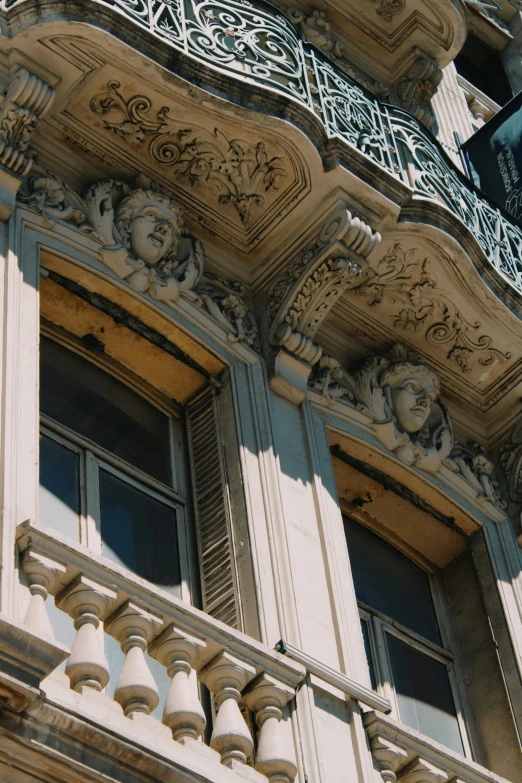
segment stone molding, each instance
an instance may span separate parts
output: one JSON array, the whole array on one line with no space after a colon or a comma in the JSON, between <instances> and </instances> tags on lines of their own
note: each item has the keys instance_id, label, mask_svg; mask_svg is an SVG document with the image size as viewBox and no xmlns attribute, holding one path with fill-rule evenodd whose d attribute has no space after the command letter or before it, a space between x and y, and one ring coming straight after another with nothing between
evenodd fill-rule
<instances>
[{"instance_id":1,"label":"stone molding","mask_svg":"<svg viewBox=\"0 0 522 783\"><path fill-rule=\"evenodd\" d=\"M387 716L373 712L368 712L363 717L363 721L369 741L375 767L379 771L384 783L395 783L396 778L407 783L439 783L463 781L467 783L507 783L505 779L458 753L430 739Z\"/></svg>"},{"instance_id":2,"label":"stone molding","mask_svg":"<svg viewBox=\"0 0 522 783\"><path fill-rule=\"evenodd\" d=\"M226 281L204 270L206 261L202 243L191 236L185 226L181 207L171 196L145 177L139 176L132 187L118 180L104 179L92 183L81 197L64 182L46 172L28 178L20 192L19 199L44 217L51 228L57 220L66 221L91 237L100 245L100 257L103 263L137 292L173 308L181 298L201 308L226 331L230 343L241 342L251 347L257 346L257 326L244 300L244 287L237 281Z\"/></svg>"},{"instance_id":3,"label":"stone molding","mask_svg":"<svg viewBox=\"0 0 522 783\"><path fill-rule=\"evenodd\" d=\"M29 148L30 140L39 119L49 110L55 95L55 89L23 67L15 73L8 86L0 112L0 219L5 220L13 213L17 193L23 179L29 172L33 163L34 155Z\"/></svg>"}]
</instances>

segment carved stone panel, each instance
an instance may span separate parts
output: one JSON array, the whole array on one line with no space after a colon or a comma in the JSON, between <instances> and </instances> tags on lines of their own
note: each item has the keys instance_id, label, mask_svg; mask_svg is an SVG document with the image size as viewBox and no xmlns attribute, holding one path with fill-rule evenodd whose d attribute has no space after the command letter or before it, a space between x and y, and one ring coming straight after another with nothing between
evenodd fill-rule
<instances>
[{"instance_id":1,"label":"carved stone panel","mask_svg":"<svg viewBox=\"0 0 522 783\"><path fill-rule=\"evenodd\" d=\"M50 121L76 149L80 148L110 175L136 176L136 161L140 160L141 172L156 180L161 186L174 192L194 220L246 253L251 252L285 215L309 190L308 168L302 156L287 138L245 122L238 110L224 112L181 86L167 93L140 73L135 73L113 57L110 65L96 45L87 43L84 39L61 36L50 42L53 48L75 60L77 66L86 72L81 80L74 84Z\"/></svg>"}]
</instances>

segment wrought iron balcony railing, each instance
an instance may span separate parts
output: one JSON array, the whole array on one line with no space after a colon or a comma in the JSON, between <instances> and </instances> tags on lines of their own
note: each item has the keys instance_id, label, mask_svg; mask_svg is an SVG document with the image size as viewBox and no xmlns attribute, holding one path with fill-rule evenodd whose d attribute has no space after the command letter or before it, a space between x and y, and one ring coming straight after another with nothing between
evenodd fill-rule
<instances>
[{"instance_id":1,"label":"wrought iron balcony railing","mask_svg":"<svg viewBox=\"0 0 522 783\"><path fill-rule=\"evenodd\" d=\"M302 40L289 20L276 8L263 0L103 0L91 0L93 11L91 21L117 32L117 20L123 17L162 43L171 53L169 64L183 75L231 100L259 111L273 111L296 123L296 104L312 112L320 121L327 139L340 140L359 151L370 161L412 189L415 195L443 205L465 225L492 266L515 290L522 291L522 231L503 210L493 204L458 170L429 131L415 118L403 110L384 104L354 81L313 45ZM43 5L35 0L2 0L5 20L20 18L14 25L27 24L28 10L33 3L37 18L45 17L46 9L52 12L53 3L70 18L84 20L85 3L63 5L59 0L49 0ZM224 75L251 85L240 91ZM370 163L368 176L379 176ZM165 58L156 50L158 60Z\"/></svg>"}]
</instances>

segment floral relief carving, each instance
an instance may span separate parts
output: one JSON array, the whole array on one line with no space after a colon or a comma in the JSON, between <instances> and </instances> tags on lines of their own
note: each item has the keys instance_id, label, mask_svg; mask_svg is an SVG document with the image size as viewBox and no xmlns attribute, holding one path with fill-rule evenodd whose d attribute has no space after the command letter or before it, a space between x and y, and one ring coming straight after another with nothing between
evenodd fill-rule
<instances>
[{"instance_id":1,"label":"floral relief carving","mask_svg":"<svg viewBox=\"0 0 522 783\"><path fill-rule=\"evenodd\" d=\"M26 182L20 193L20 199L42 214L51 226L57 219L68 221L93 237L100 245L100 256L104 264L130 285L133 289L169 306L173 306L179 299L185 299L205 309L226 331L231 342L241 341L253 346L257 338L257 327L242 297L244 291L240 283L229 283L205 271L205 257L202 243L190 236L186 230L180 205L170 196L145 177L139 177L133 188L120 181L105 178L90 185L82 198L63 182L52 176L36 175Z\"/></svg>"},{"instance_id":2,"label":"floral relief carving","mask_svg":"<svg viewBox=\"0 0 522 783\"><path fill-rule=\"evenodd\" d=\"M180 122L171 118L167 106L155 112L147 96L137 95L126 100L118 90L120 84L116 81L109 81L106 92L95 95L90 102L91 112L102 115L109 115L115 119L105 119L105 127L120 137L139 144L147 142L149 155L158 163L171 167L175 173L187 178L192 187L208 183L217 189L219 204L231 204L236 210L243 225L248 227L252 205L263 206L267 191L278 189L279 180L287 176L281 157L271 156L263 142L254 143L241 139L229 139L216 127L213 133L201 127L183 127Z\"/></svg>"},{"instance_id":3,"label":"floral relief carving","mask_svg":"<svg viewBox=\"0 0 522 783\"><path fill-rule=\"evenodd\" d=\"M385 22L393 22L393 17L403 11L406 5L406 0L371 0L371 2L376 3L375 11Z\"/></svg>"},{"instance_id":4,"label":"floral relief carving","mask_svg":"<svg viewBox=\"0 0 522 783\"><path fill-rule=\"evenodd\" d=\"M332 258L322 263L305 281L289 310L284 321L294 330L297 330L306 337L314 335L323 319L331 309L334 303L348 287L356 285L363 271L358 263L347 258Z\"/></svg>"},{"instance_id":5,"label":"floral relief carving","mask_svg":"<svg viewBox=\"0 0 522 783\"><path fill-rule=\"evenodd\" d=\"M481 366L488 366L511 358L511 353L504 353L493 347L491 337L481 332L481 323L468 321L453 302L451 295L440 288L436 276L431 269L429 259L421 257L416 249L404 250L400 244L394 244L375 267L369 268L361 285L354 289L355 293L368 298L367 305L378 308L385 300L397 306L396 312L392 315L394 326L405 331L422 332L430 344L447 347L447 358L457 363L462 372L469 372L475 359Z\"/></svg>"}]
</instances>

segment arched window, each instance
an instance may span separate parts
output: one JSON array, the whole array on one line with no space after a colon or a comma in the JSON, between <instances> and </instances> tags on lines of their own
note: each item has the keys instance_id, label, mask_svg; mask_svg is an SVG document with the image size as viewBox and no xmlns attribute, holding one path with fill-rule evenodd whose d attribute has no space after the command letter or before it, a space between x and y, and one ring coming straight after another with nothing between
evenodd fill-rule
<instances>
[{"instance_id":1,"label":"arched window","mask_svg":"<svg viewBox=\"0 0 522 783\"><path fill-rule=\"evenodd\" d=\"M41 338L40 400L41 418L40 475L40 521L88 547L92 550L166 590L179 595L182 582L187 579L187 556L181 427L173 403L148 398L142 389L132 387L107 369L48 337Z\"/></svg>"},{"instance_id":2,"label":"arched window","mask_svg":"<svg viewBox=\"0 0 522 783\"><path fill-rule=\"evenodd\" d=\"M344 522L356 596L358 604L372 687L390 698L400 721L463 755L468 744L465 729L458 707L458 696L452 670L454 656L449 648L439 621L429 574L380 536L346 516Z\"/></svg>"}]
</instances>

